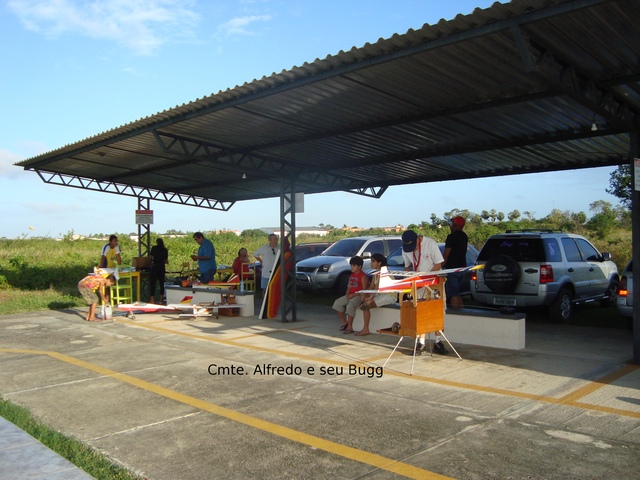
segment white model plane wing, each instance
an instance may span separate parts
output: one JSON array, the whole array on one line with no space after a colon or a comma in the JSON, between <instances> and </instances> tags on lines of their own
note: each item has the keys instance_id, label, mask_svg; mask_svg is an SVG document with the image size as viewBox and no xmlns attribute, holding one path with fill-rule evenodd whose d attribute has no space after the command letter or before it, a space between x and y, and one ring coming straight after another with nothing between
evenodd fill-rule
<instances>
[{"instance_id":1,"label":"white model plane wing","mask_svg":"<svg viewBox=\"0 0 640 480\"><path fill-rule=\"evenodd\" d=\"M116 305L117 308L124 311L137 311L150 313L154 312L163 311L172 311L176 310L171 306L168 306L156 304L148 303L134 303L132 304L122 304Z\"/></svg>"},{"instance_id":2,"label":"white model plane wing","mask_svg":"<svg viewBox=\"0 0 640 480\"><path fill-rule=\"evenodd\" d=\"M358 293L381 293L402 292L407 291L413 288L414 284L416 288L420 288L438 283L438 277L446 276L447 274L480 269L485 265L477 265L470 267L464 267L427 272L399 271L389 272L387 267L382 267L380 271L380 278L378 290L362 290ZM403 277L398 280L392 277Z\"/></svg>"}]
</instances>

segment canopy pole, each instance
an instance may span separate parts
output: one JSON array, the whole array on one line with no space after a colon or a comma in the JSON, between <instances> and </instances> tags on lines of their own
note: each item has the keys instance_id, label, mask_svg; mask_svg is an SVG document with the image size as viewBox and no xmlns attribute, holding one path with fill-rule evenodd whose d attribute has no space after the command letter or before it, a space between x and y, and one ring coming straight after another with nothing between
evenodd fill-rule
<instances>
[{"instance_id":1,"label":"canopy pole","mask_svg":"<svg viewBox=\"0 0 640 480\"><path fill-rule=\"evenodd\" d=\"M150 251L150 224L138 224L138 256L140 257L149 255ZM149 198L142 197L138 197L138 210L150 210L150 202Z\"/></svg>"},{"instance_id":2,"label":"canopy pole","mask_svg":"<svg viewBox=\"0 0 640 480\"><path fill-rule=\"evenodd\" d=\"M632 296L633 306L632 320L633 336L633 352L632 363L640 366L640 191L635 188L640 179L636 178L635 162L640 156L639 148L640 140L640 133L636 131L630 133L631 184L632 192L631 196L632 224L632 255L634 266L632 275L633 279L633 292Z\"/></svg>"},{"instance_id":3,"label":"canopy pole","mask_svg":"<svg viewBox=\"0 0 640 480\"><path fill-rule=\"evenodd\" d=\"M280 252L281 250L280 261L281 303L281 322L297 321L296 295L295 266L295 214L296 210L295 201L295 181L286 179L283 177L281 181L280 204L280 237L281 241ZM290 319L287 318L290 313Z\"/></svg>"}]
</instances>

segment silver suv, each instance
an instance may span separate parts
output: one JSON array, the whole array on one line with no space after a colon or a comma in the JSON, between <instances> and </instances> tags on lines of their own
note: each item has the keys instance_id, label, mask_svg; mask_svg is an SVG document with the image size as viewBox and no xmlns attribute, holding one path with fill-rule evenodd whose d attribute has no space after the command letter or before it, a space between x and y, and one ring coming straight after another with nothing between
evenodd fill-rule
<instances>
[{"instance_id":1,"label":"silver suv","mask_svg":"<svg viewBox=\"0 0 640 480\"><path fill-rule=\"evenodd\" d=\"M571 318L574 304L598 300L604 307L615 303L619 282L617 267L608 253L601 253L582 236L554 231L524 231L511 231L489 237L479 254L477 262L486 266L475 274L471 291L473 298L480 303L503 307L549 306L550 319L560 322Z\"/></svg>"},{"instance_id":2,"label":"silver suv","mask_svg":"<svg viewBox=\"0 0 640 480\"><path fill-rule=\"evenodd\" d=\"M364 236L341 239L317 256L298 262L296 266L296 283L298 288L316 291L335 289L342 293L347 290L348 278L351 273L349 261L352 257L357 255L363 258L364 262L363 271L371 269L370 262L371 256L375 253L380 253L386 256L391 252L402 246L401 236Z\"/></svg>"}]
</instances>

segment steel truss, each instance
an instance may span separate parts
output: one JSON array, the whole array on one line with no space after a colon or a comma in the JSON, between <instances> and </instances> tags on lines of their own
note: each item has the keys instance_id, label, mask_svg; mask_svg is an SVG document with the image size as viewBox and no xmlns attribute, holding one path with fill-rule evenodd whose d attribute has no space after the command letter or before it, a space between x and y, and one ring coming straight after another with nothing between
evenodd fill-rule
<instances>
[{"instance_id":1,"label":"steel truss","mask_svg":"<svg viewBox=\"0 0 640 480\"><path fill-rule=\"evenodd\" d=\"M213 199L173 192L169 192L161 191L149 188L123 184L111 181L103 181L72 175L57 173L52 173L39 170L35 170L45 184L46 183L102 192L160 201L210 209L224 211L228 211L236 202L223 202Z\"/></svg>"},{"instance_id":2,"label":"steel truss","mask_svg":"<svg viewBox=\"0 0 640 480\"><path fill-rule=\"evenodd\" d=\"M295 226L296 204L296 188L294 180L287 180L283 178L281 182L280 207L280 234L281 242L280 249L281 253L280 257L281 287L281 322L297 321L296 294L295 259L295 243L296 231ZM290 249L292 255L287 258L286 254L287 244ZM289 321L288 317L289 313L291 316Z\"/></svg>"}]
</instances>

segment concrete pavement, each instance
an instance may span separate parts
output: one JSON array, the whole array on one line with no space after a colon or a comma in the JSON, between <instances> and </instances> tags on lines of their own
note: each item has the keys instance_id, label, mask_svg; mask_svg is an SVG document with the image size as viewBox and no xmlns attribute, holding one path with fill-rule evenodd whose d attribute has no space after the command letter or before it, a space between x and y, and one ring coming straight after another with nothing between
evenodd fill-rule
<instances>
[{"instance_id":1,"label":"concrete pavement","mask_svg":"<svg viewBox=\"0 0 640 480\"><path fill-rule=\"evenodd\" d=\"M631 332L534 323L527 325L527 347L521 352L455 344L464 360L452 356L417 356L413 377L408 375L412 361L408 348L400 348L382 371L381 367L397 341L394 337L375 335L357 337L337 331L339 322L329 307L298 305L298 322L283 324L278 321L238 317L181 320L174 314L142 314L131 320L121 317L109 323L87 323L80 312L49 311L0 317L0 395L27 408L41 421L90 445L131 470L150 479L342 478L346 479L447 478L466 479L531 478L540 479L637 478L640 467L640 369L627 363L631 355ZM0 469L11 460L0 453Z\"/></svg>"}]
</instances>

